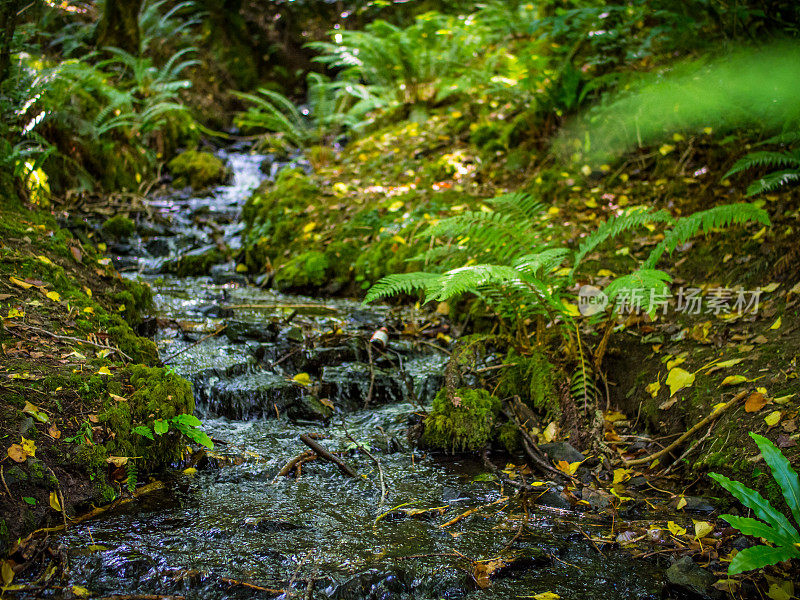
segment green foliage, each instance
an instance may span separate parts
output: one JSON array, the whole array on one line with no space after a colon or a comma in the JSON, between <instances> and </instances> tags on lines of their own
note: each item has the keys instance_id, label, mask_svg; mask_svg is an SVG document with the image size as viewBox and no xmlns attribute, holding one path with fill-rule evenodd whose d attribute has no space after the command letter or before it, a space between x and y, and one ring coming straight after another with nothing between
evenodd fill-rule
<instances>
[{"instance_id":1,"label":"green foliage","mask_svg":"<svg viewBox=\"0 0 800 600\"><path fill-rule=\"evenodd\" d=\"M117 215L106 220L102 225L102 229L105 234L115 239L120 239L129 237L135 230L135 223L128 217L124 215Z\"/></svg>"},{"instance_id":2,"label":"green foliage","mask_svg":"<svg viewBox=\"0 0 800 600\"><path fill-rule=\"evenodd\" d=\"M194 150L187 150L172 159L168 164L168 168L175 178L173 184L179 188L188 185L197 190L205 189L211 185L222 184L228 175L228 171L223 161L210 153Z\"/></svg>"},{"instance_id":3,"label":"green foliage","mask_svg":"<svg viewBox=\"0 0 800 600\"><path fill-rule=\"evenodd\" d=\"M485 390L479 389L460 388L455 391L451 402L445 389L440 390L434 400L430 414L426 418L422 441L430 447L450 451L477 451L483 449L491 439L494 425L501 406L500 400L492 396Z\"/></svg>"},{"instance_id":4,"label":"green foliage","mask_svg":"<svg viewBox=\"0 0 800 600\"><path fill-rule=\"evenodd\" d=\"M168 433L169 430L174 430L185 436L190 440L213 450L214 444L210 437L201 429L202 425L201 421L193 415L189 414L179 414L169 419L158 419L153 422L152 429L146 425L139 425L131 429L131 431L146 438L151 441L155 440L154 436L162 436Z\"/></svg>"},{"instance_id":5,"label":"green foliage","mask_svg":"<svg viewBox=\"0 0 800 600\"><path fill-rule=\"evenodd\" d=\"M508 367L503 369L497 389L496 394L502 397L520 396L521 400L542 414L546 421L556 419L559 415L559 402L554 389L555 374L553 366L539 349L533 349L529 356L522 355L513 349L508 352L503 362Z\"/></svg>"},{"instance_id":6,"label":"green foliage","mask_svg":"<svg viewBox=\"0 0 800 600\"><path fill-rule=\"evenodd\" d=\"M744 157L738 160L728 172L724 175L723 179L746 170L755 169L780 169L766 174L752 182L747 189L747 196L753 196L763 193L775 191L785 187L789 187L800 182L800 146L782 151L760 151L749 153ZM765 141L760 145L775 144L795 144L800 142L800 131L773 137Z\"/></svg>"},{"instance_id":7,"label":"green foliage","mask_svg":"<svg viewBox=\"0 0 800 600\"><path fill-rule=\"evenodd\" d=\"M800 533L787 517L769 503L760 493L717 473L709 473L710 477L732 494L761 520L722 514L721 518L746 535L762 538L775 546L759 545L740 551L733 559L727 571L730 575L759 568L794 558L800 558ZM750 436L754 439L771 471L796 522L800 525L800 481L797 473L791 466L788 460L772 442L764 437L751 432Z\"/></svg>"},{"instance_id":8,"label":"green foliage","mask_svg":"<svg viewBox=\"0 0 800 600\"><path fill-rule=\"evenodd\" d=\"M547 225L546 216L537 213L542 205L523 195L504 195L487 202L495 212L470 212L438 222L419 236L446 243L418 258L435 264L445 272L417 272L388 275L375 284L366 295L365 302L400 294L423 291L426 301L444 301L467 294L475 296L499 317L501 325L522 351L530 347L531 337L526 324L532 321L537 324L537 333L544 330L544 322L563 325L557 328L565 337L571 335L573 314L565 303L573 298L569 290L574 284L577 270L586 254L608 240L650 223L665 223L668 228L647 259L632 273L618 277L607 286L605 292L612 301L627 290L642 289L646 296L651 291L662 294L671 278L667 273L655 268L662 255L670 252L699 232L750 222L770 224L765 210L749 204L724 205L674 220L667 212L636 207L602 224L581 243L577 250L551 247L542 233ZM558 268L570 258L573 267L566 271ZM451 264L465 264L469 265L447 269Z\"/></svg>"}]
</instances>

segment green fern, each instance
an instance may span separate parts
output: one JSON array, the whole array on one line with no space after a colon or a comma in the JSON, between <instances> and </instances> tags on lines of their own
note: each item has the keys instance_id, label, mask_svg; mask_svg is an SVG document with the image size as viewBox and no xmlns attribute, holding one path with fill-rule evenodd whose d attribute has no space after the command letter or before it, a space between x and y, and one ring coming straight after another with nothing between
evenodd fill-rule
<instances>
[{"instance_id":1,"label":"green fern","mask_svg":"<svg viewBox=\"0 0 800 600\"><path fill-rule=\"evenodd\" d=\"M783 151L758 151L749 153L737 161L723 177L724 179L750 169L783 169L779 171L774 171L752 182L747 189L747 196L752 196L785 188L800 182L800 147ZM800 143L800 131L781 134L764 141L760 145L783 144L788 145Z\"/></svg>"},{"instance_id":2,"label":"green fern","mask_svg":"<svg viewBox=\"0 0 800 600\"><path fill-rule=\"evenodd\" d=\"M699 233L708 234L712 229L727 227L734 224L744 224L750 222L758 223L767 226L771 225L768 215L764 210L753 204L737 203L719 206L678 219L672 228L666 232L663 240L653 249L641 268L646 270L653 269L665 252L670 254L680 245Z\"/></svg>"},{"instance_id":3,"label":"green fern","mask_svg":"<svg viewBox=\"0 0 800 600\"><path fill-rule=\"evenodd\" d=\"M126 464L126 486L129 492L134 492L137 483L138 472L136 467L132 460L128 460Z\"/></svg>"}]
</instances>

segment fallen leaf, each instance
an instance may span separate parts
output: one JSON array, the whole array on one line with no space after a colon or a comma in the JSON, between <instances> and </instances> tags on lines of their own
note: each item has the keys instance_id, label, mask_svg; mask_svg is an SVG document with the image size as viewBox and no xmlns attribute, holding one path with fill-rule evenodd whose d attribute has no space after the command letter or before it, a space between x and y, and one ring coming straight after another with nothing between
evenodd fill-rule
<instances>
[{"instance_id":1,"label":"fallen leaf","mask_svg":"<svg viewBox=\"0 0 800 600\"><path fill-rule=\"evenodd\" d=\"M766 594L771 600L791 600L794 596L794 584L790 581L783 581L771 584Z\"/></svg>"},{"instance_id":2,"label":"fallen leaf","mask_svg":"<svg viewBox=\"0 0 800 600\"><path fill-rule=\"evenodd\" d=\"M61 298L60 294L58 292L54 291L50 291L45 294L47 298L55 302L60 302Z\"/></svg>"},{"instance_id":3,"label":"fallen leaf","mask_svg":"<svg viewBox=\"0 0 800 600\"><path fill-rule=\"evenodd\" d=\"M129 457L115 456L110 456L106 458L106 462L118 468L126 465L129 461Z\"/></svg>"},{"instance_id":4,"label":"fallen leaf","mask_svg":"<svg viewBox=\"0 0 800 600\"><path fill-rule=\"evenodd\" d=\"M13 284L24 289L29 289L34 286L33 285L11 276L10 278L9 276L9 281Z\"/></svg>"},{"instance_id":5,"label":"fallen leaf","mask_svg":"<svg viewBox=\"0 0 800 600\"><path fill-rule=\"evenodd\" d=\"M37 406L33 404L28 401L27 400L21 412L28 414L32 416L40 422L45 423L49 421L49 417Z\"/></svg>"},{"instance_id":6,"label":"fallen leaf","mask_svg":"<svg viewBox=\"0 0 800 600\"><path fill-rule=\"evenodd\" d=\"M753 392L747 399L745 403L745 408L746 412L751 413L756 412L760 410L767 404L767 400L764 394L757 392Z\"/></svg>"},{"instance_id":7,"label":"fallen leaf","mask_svg":"<svg viewBox=\"0 0 800 600\"><path fill-rule=\"evenodd\" d=\"M667 410L673 406L675 404L676 404L678 399L677 396L672 396L672 397L660 404L658 408L661 410Z\"/></svg>"},{"instance_id":8,"label":"fallen leaf","mask_svg":"<svg viewBox=\"0 0 800 600\"><path fill-rule=\"evenodd\" d=\"M21 445L23 449L27 456L35 457L36 450L36 446L34 441L21 436Z\"/></svg>"},{"instance_id":9,"label":"fallen leaf","mask_svg":"<svg viewBox=\"0 0 800 600\"><path fill-rule=\"evenodd\" d=\"M3 561L2 566L0 569L0 577L2 577L3 587L8 587L12 582L14 578L15 574L10 561L6 560L7 561Z\"/></svg>"},{"instance_id":10,"label":"fallen leaf","mask_svg":"<svg viewBox=\"0 0 800 600\"><path fill-rule=\"evenodd\" d=\"M721 382L720 386L729 386L738 385L746 382L749 380L745 376L739 375L732 375L727 377Z\"/></svg>"},{"instance_id":11,"label":"fallen leaf","mask_svg":"<svg viewBox=\"0 0 800 600\"><path fill-rule=\"evenodd\" d=\"M625 420L627 418L626 415L618 411L607 411L604 415L604 420L609 423L614 423L621 420Z\"/></svg>"},{"instance_id":12,"label":"fallen leaf","mask_svg":"<svg viewBox=\"0 0 800 600\"><path fill-rule=\"evenodd\" d=\"M61 431L59 430L55 424L51 424L51 425L48 429L48 435L53 439L60 439L61 435Z\"/></svg>"},{"instance_id":13,"label":"fallen leaf","mask_svg":"<svg viewBox=\"0 0 800 600\"><path fill-rule=\"evenodd\" d=\"M71 590L74 595L78 597L87 597L91 594L88 589L84 587L76 585L73 585Z\"/></svg>"},{"instance_id":14,"label":"fallen leaf","mask_svg":"<svg viewBox=\"0 0 800 600\"><path fill-rule=\"evenodd\" d=\"M534 600L559 600L561 597L557 594L549 591L541 593L528 597Z\"/></svg>"},{"instance_id":15,"label":"fallen leaf","mask_svg":"<svg viewBox=\"0 0 800 600\"><path fill-rule=\"evenodd\" d=\"M681 495L675 507L679 510L683 508L687 505L687 501L685 497Z\"/></svg>"},{"instance_id":16,"label":"fallen leaf","mask_svg":"<svg viewBox=\"0 0 800 600\"><path fill-rule=\"evenodd\" d=\"M312 221L310 221L304 225L302 229L304 233L309 233L315 229L316 227L316 222Z\"/></svg>"},{"instance_id":17,"label":"fallen leaf","mask_svg":"<svg viewBox=\"0 0 800 600\"><path fill-rule=\"evenodd\" d=\"M302 385L306 386L310 385L311 381L309 374L303 372L299 373L292 377L292 380Z\"/></svg>"},{"instance_id":18,"label":"fallen leaf","mask_svg":"<svg viewBox=\"0 0 800 600\"><path fill-rule=\"evenodd\" d=\"M677 391L686 387L690 387L694 383L695 377L694 373L690 373L678 367L674 367L670 371L667 377L666 383L670 388L670 395L674 396Z\"/></svg>"},{"instance_id":19,"label":"fallen leaf","mask_svg":"<svg viewBox=\"0 0 800 600\"><path fill-rule=\"evenodd\" d=\"M745 359L741 358L736 358L714 364L714 366L718 368L727 368L735 365L740 363Z\"/></svg>"},{"instance_id":20,"label":"fallen leaf","mask_svg":"<svg viewBox=\"0 0 800 600\"><path fill-rule=\"evenodd\" d=\"M612 484L616 485L630 479L631 475L631 469L618 468L614 470L614 471Z\"/></svg>"},{"instance_id":21,"label":"fallen leaf","mask_svg":"<svg viewBox=\"0 0 800 600\"><path fill-rule=\"evenodd\" d=\"M104 367L100 367L96 373L96 374L105 375L111 375L111 373L108 367L106 366L102 366Z\"/></svg>"},{"instance_id":22,"label":"fallen leaf","mask_svg":"<svg viewBox=\"0 0 800 600\"><path fill-rule=\"evenodd\" d=\"M768 328L771 330L776 330L780 328L781 326L781 317L778 317L774 323Z\"/></svg>"},{"instance_id":23,"label":"fallen leaf","mask_svg":"<svg viewBox=\"0 0 800 600\"><path fill-rule=\"evenodd\" d=\"M780 410L777 410L772 412L764 418L765 423L770 427L774 427L780 421L782 414Z\"/></svg>"},{"instance_id":24,"label":"fallen leaf","mask_svg":"<svg viewBox=\"0 0 800 600\"><path fill-rule=\"evenodd\" d=\"M763 335L759 335L752 339L753 343L760 344L764 344L768 342L768 339Z\"/></svg>"},{"instance_id":25,"label":"fallen leaf","mask_svg":"<svg viewBox=\"0 0 800 600\"><path fill-rule=\"evenodd\" d=\"M334 404L329 399L325 398L319 398L318 401L325 406L331 409L335 408Z\"/></svg>"},{"instance_id":26,"label":"fallen leaf","mask_svg":"<svg viewBox=\"0 0 800 600\"><path fill-rule=\"evenodd\" d=\"M574 475L578 468L582 463L584 461L579 461L570 463L564 460L559 460L556 464L556 468L565 473L571 476Z\"/></svg>"},{"instance_id":27,"label":"fallen leaf","mask_svg":"<svg viewBox=\"0 0 800 600\"><path fill-rule=\"evenodd\" d=\"M646 386L646 391L654 398L656 397L661 388L661 384L660 381L656 381L651 383Z\"/></svg>"},{"instance_id":28,"label":"fallen leaf","mask_svg":"<svg viewBox=\"0 0 800 600\"><path fill-rule=\"evenodd\" d=\"M492 575L507 565L509 561L500 558L481 561L476 561L473 572L473 576L476 583L480 588L484 589L489 587L491 583L490 579Z\"/></svg>"},{"instance_id":29,"label":"fallen leaf","mask_svg":"<svg viewBox=\"0 0 800 600\"><path fill-rule=\"evenodd\" d=\"M80 249L76 246L70 246L69 248L72 255L76 262L81 263L82 261L82 253Z\"/></svg>"},{"instance_id":30,"label":"fallen leaf","mask_svg":"<svg viewBox=\"0 0 800 600\"><path fill-rule=\"evenodd\" d=\"M16 462L21 463L25 461L28 456L23 447L19 444L13 444L7 449L7 453L10 458Z\"/></svg>"},{"instance_id":31,"label":"fallen leaf","mask_svg":"<svg viewBox=\"0 0 800 600\"><path fill-rule=\"evenodd\" d=\"M555 422L550 422L542 433L542 436L547 444L552 441L556 438L557 432L557 426Z\"/></svg>"},{"instance_id":32,"label":"fallen leaf","mask_svg":"<svg viewBox=\"0 0 800 600\"><path fill-rule=\"evenodd\" d=\"M398 200L394 202L389 206L387 210L390 212L396 212L403 208L404 204L403 202Z\"/></svg>"},{"instance_id":33,"label":"fallen leaf","mask_svg":"<svg viewBox=\"0 0 800 600\"><path fill-rule=\"evenodd\" d=\"M763 292L770 293L776 290L780 285L780 283L774 282L771 283L761 288L762 293Z\"/></svg>"},{"instance_id":34,"label":"fallen leaf","mask_svg":"<svg viewBox=\"0 0 800 600\"><path fill-rule=\"evenodd\" d=\"M62 508L57 494L55 491L51 491L49 497L49 503L51 507L54 510L58 512L62 512Z\"/></svg>"},{"instance_id":35,"label":"fallen leaf","mask_svg":"<svg viewBox=\"0 0 800 600\"><path fill-rule=\"evenodd\" d=\"M109 394L111 398L111 399L115 401L116 402L123 402L127 401L127 399L121 396L114 394Z\"/></svg>"},{"instance_id":36,"label":"fallen leaf","mask_svg":"<svg viewBox=\"0 0 800 600\"><path fill-rule=\"evenodd\" d=\"M687 530L677 524L673 521L668 521L667 526L668 530L675 536L680 536L685 535Z\"/></svg>"},{"instance_id":37,"label":"fallen leaf","mask_svg":"<svg viewBox=\"0 0 800 600\"><path fill-rule=\"evenodd\" d=\"M711 533L714 529L714 525L708 522L704 521L697 521L693 520L694 524L695 534L695 538L699 540Z\"/></svg>"}]
</instances>

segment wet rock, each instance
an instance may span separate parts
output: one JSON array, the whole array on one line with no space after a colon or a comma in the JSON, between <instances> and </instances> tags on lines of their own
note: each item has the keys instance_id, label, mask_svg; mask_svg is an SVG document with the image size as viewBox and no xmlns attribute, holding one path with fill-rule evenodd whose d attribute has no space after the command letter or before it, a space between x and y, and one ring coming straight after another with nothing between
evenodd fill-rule
<instances>
[{"instance_id":1,"label":"wet rock","mask_svg":"<svg viewBox=\"0 0 800 600\"><path fill-rule=\"evenodd\" d=\"M328 593L333 600L385 600L396 599L399 595L410 592L409 577L405 572L396 568L388 571L371 571L359 574L338 586Z\"/></svg>"},{"instance_id":2,"label":"wet rock","mask_svg":"<svg viewBox=\"0 0 800 600\"><path fill-rule=\"evenodd\" d=\"M269 533L291 531L306 529L306 526L293 523L287 521L273 520L265 518L249 518L245 520L244 525L257 531L263 533Z\"/></svg>"},{"instance_id":3,"label":"wet rock","mask_svg":"<svg viewBox=\"0 0 800 600\"><path fill-rule=\"evenodd\" d=\"M469 591L474 588L474 584L470 576L462 570L450 567L450 568L437 569L435 573L423 575L414 586L415 596L423 598L441 598L451 600L458 600L466 597Z\"/></svg>"},{"instance_id":4,"label":"wet rock","mask_svg":"<svg viewBox=\"0 0 800 600\"><path fill-rule=\"evenodd\" d=\"M327 348L316 348L307 352L303 358L303 370L312 373L318 373L324 367L339 365L346 362L351 362L357 360L357 354L354 348L346 346L336 346Z\"/></svg>"},{"instance_id":5,"label":"wet rock","mask_svg":"<svg viewBox=\"0 0 800 600\"><path fill-rule=\"evenodd\" d=\"M691 557L683 557L672 564L666 572L666 576L670 586L684 594L688 594L690 598L696 598L707 600L721 597L721 593L712 587L717 579L714 575L695 564Z\"/></svg>"},{"instance_id":6,"label":"wet rock","mask_svg":"<svg viewBox=\"0 0 800 600\"><path fill-rule=\"evenodd\" d=\"M245 285L247 282L246 276L235 271L235 264L230 263L211 265L209 272L210 277L215 284L222 285L232 283Z\"/></svg>"},{"instance_id":7,"label":"wet rock","mask_svg":"<svg viewBox=\"0 0 800 600\"><path fill-rule=\"evenodd\" d=\"M350 408L355 408L363 406L369 394L371 375L371 371L369 365L358 363L348 363L343 365L323 368L321 378L320 396L329 398L337 406L346 406ZM375 367L371 400L371 404L381 404L403 400L403 391L398 377Z\"/></svg>"},{"instance_id":8,"label":"wet rock","mask_svg":"<svg viewBox=\"0 0 800 600\"><path fill-rule=\"evenodd\" d=\"M153 257L164 257L169 255L171 251L170 241L167 238L159 237L149 240L145 245L146 251Z\"/></svg>"},{"instance_id":9,"label":"wet rock","mask_svg":"<svg viewBox=\"0 0 800 600\"><path fill-rule=\"evenodd\" d=\"M542 444L538 446L550 459L557 462L558 461L563 460L569 463L584 461L586 457L571 445L567 442L554 442L550 443Z\"/></svg>"},{"instance_id":10,"label":"wet rock","mask_svg":"<svg viewBox=\"0 0 800 600\"><path fill-rule=\"evenodd\" d=\"M275 417L285 414L288 408L297 403L305 393L301 387L276 374L265 371L249 372L238 377L221 379L213 383L205 396L202 409L208 413L233 419L247 419L267 417Z\"/></svg>"},{"instance_id":11,"label":"wet rock","mask_svg":"<svg viewBox=\"0 0 800 600\"><path fill-rule=\"evenodd\" d=\"M707 515L715 511L715 507L710 504L707 498L694 496L684 496L686 503L683 509L684 511L690 513Z\"/></svg>"},{"instance_id":12,"label":"wet rock","mask_svg":"<svg viewBox=\"0 0 800 600\"><path fill-rule=\"evenodd\" d=\"M311 395L304 395L299 398L286 409L286 413L289 419L296 422L305 421L324 421L330 418L333 413L333 409L323 403L318 399Z\"/></svg>"},{"instance_id":13,"label":"wet rock","mask_svg":"<svg viewBox=\"0 0 800 600\"><path fill-rule=\"evenodd\" d=\"M225 334L228 339L233 342L241 342L249 339L267 343L276 341L280 332L280 328L278 324L273 322L256 322L240 320L229 320L226 324Z\"/></svg>"},{"instance_id":14,"label":"wet rock","mask_svg":"<svg viewBox=\"0 0 800 600\"><path fill-rule=\"evenodd\" d=\"M588 487L583 487L582 500L588 502L593 510L600 511L607 509L611 506L611 502L607 496Z\"/></svg>"},{"instance_id":15,"label":"wet rock","mask_svg":"<svg viewBox=\"0 0 800 600\"><path fill-rule=\"evenodd\" d=\"M198 307L198 312L205 317L212 318L231 318L234 314L234 310L226 308L214 303L209 303L207 304L203 304Z\"/></svg>"},{"instance_id":16,"label":"wet rock","mask_svg":"<svg viewBox=\"0 0 800 600\"><path fill-rule=\"evenodd\" d=\"M545 506L550 506L548 507L568 510L572 508L571 504L564 496L564 495L552 489L550 489L536 497L536 503Z\"/></svg>"}]
</instances>

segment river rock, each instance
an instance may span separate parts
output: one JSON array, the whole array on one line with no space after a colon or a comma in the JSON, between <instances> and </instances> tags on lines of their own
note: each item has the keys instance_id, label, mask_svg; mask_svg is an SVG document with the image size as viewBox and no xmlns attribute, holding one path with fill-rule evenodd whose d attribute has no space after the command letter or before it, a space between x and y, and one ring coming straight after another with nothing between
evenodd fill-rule
<instances>
[{"instance_id":1,"label":"river rock","mask_svg":"<svg viewBox=\"0 0 800 600\"><path fill-rule=\"evenodd\" d=\"M538 446L550 459L557 462L562 460L571 463L584 461L586 457L571 445L567 442L553 442L551 443L542 444Z\"/></svg>"},{"instance_id":2,"label":"river rock","mask_svg":"<svg viewBox=\"0 0 800 600\"><path fill-rule=\"evenodd\" d=\"M386 600L397 598L410 591L409 577L405 571L397 568L386 571L380 571L374 570L359 574L336 587L329 596L334 600Z\"/></svg>"},{"instance_id":3,"label":"river rock","mask_svg":"<svg viewBox=\"0 0 800 600\"><path fill-rule=\"evenodd\" d=\"M706 600L719 598L722 594L711 586L718 580L714 575L695 564L691 557L686 556L676 561L666 570L666 576L670 586L691 597Z\"/></svg>"}]
</instances>

